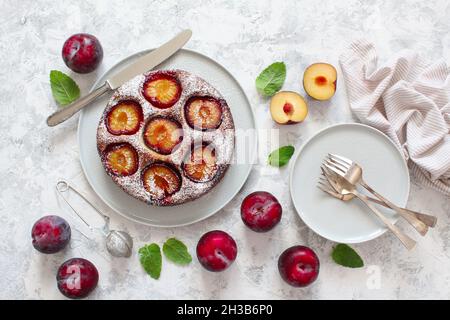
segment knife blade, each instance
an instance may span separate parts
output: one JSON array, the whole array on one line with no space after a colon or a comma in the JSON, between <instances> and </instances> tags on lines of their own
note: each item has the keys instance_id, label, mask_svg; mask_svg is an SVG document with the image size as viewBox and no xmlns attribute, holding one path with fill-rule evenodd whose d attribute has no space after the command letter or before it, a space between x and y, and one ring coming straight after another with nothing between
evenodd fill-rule
<instances>
[{"instance_id":1,"label":"knife blade","mask_svg":"<svg viewBox=\"0 0 450 320\"><path fill-rule=\"evenodd\" d=\"M190 38L192 34L191 30L185 30L168 42L164 44L157 49L139 58L139 59L123 70L115 74L106 81L109 85L111 89L115 89L127 81L140 74L153 68L171 56L181 48Z\"/></svg>"},{"instance_id":2,"label":"knife blade","mask_svg":"<svg viewBox=\"0 0 450 320\"><path fill-rule=\"evenodd\" d=\"M184 30L172 39L156 49L147 54L144 55L128 66L124 69L118 72L108 79L106 80L104 84L87 95L70 104L66 107L54 113L47 118L47 125L51 127L58 125L68 119L77 112L105 93L117 88L127 81L138 75L150 70L171 56L184 46L187 41L192 37L192 30Z\"/></svg>"}]
</instances>

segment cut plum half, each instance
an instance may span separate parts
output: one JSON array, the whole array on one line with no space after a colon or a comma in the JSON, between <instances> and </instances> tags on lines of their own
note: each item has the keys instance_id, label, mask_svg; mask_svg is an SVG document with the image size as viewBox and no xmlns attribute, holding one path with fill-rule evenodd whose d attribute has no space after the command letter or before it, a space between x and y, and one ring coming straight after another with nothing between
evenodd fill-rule
<instances>
[{"instance_id":1,"label":"cut plum half","mask_svg":"<svg viewBox=\"0 0 450 320\"><path fill-rule=\"evenodd\" d=\"M307 94L313 98L317 100L328 100L334 95L336 91L337 73L335 67L330 64L326 63L314 63L307 68L304 73L303 80L303 86Z\"/></svg>"},{"instance_id":2,"label":"cut plum half","mask_svg":"<svg viewBox=\"0 0 450 320\"><path fill-rule=\"evenodd\" d=\"M142 177L143 183L145 190L149 192L154 199L160 200L165 198L171 195L180 190L181 186L181 178L179 174L175 168L169 164L163 163L155 163L148 166L144 171Z\"/></svg>"},{"instance_id":3,"label":"cut plum half","mask_svg":"<svg viewBox=\"0 0 450 320\"><path fill-rule=\"evenodd\" d=\"M270 112L273 120L279 124L293 124L298 123L304 121L308 113L308 109L307 104L305 100L302 96L295 92L289 91L280 91L273 96L270 103Z\"/></svg>"},{"instance_id":4,"label":"cut plum half","mask_svg":"<svg viewBox=\"0 0 450 320\"><path fill-rule=\"evenodd\" d=\"M126 143L120 143L116 144L109 145L106 149L104 153L104 157L107 170L112 174L118 176L128 176L133 174L137 171L139 162L138 155L136 151L130 144Z\"/></svg>"},{"instance_id":5,"label":"cut plum half","mask_svg":"<svg viewBox=\"0 0 450 320\"><path fill-rule=\"evenodd\" d=\"M148 101L157 108L164 109L172 107L179 99L181 95L182 88L180 83L175 77L168 73L158 72L149 76L146 80L143 86L142 92L144 97Z\"/></svg>"},{"instance_id":6,"label":"cut plum half","mask_svg":"<svg viewBox=\"0 0 450 320\"><path fill-rule=\"evenodd\" d=\"M131 135L136 133L139 129L143 120L143 113L142 108L139 103L131 100L124 100L126 101L121 101L111 108L106 117L105 122L107 129L111 134L116 135Z\"/></svg>"},{"instance_id":7,"label":"cut plum half","mask_svg":"<svg viewBox=\"0 0 450 320\"><path fill-rule=\"evenodd\" d=\"M165 155L171 154L176 147L182 142L183 138L183 131L181 125L178 121L171 119L157 116L153 118L148 121L145 127L143 136L145 144L151 149L156 152Z\"/></svg>"},{"instance_id":8,"label":"cut plum half","mask_svg":"<svg viewBox=\"0 0 450 320\"><path fill-rule=\"evenodd\" d=\"M187 102L185 106L185 117L187 122L191 128L204 131L209 130L217 129L220 125L222 121L222 109L221 104L219 100L215 98L207 96L203 97L199 96L195 96L190 98Z\"/></svg>"},{"instance_id":9,"label":"cut plum half","mask_svg":"<svg viewBox=\"0 0 450 320\"><path fill-rule=\"evenodd\" d=\"M191 149L190 153L187 158L183 164L183 170L186 176L190 179L195 182L206 182L212 180L215 176L218 170L216 153L215 149L212 144L202 144L197 146L193 145Z\"/></svg>"}]
</instances>

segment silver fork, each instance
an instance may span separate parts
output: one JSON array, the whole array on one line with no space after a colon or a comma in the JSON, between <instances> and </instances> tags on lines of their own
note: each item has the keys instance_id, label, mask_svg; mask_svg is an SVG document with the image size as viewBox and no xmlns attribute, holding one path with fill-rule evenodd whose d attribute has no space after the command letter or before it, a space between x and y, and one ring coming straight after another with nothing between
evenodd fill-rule
<instances>
[{"instance_id":1,"label":"silver fork","mask_svg":"<svg viewBox=\"0 0 450 320\"><path fill-rule=\"evenodd\" d=\"M337 188L337 190L340 194L344 196L349 195L354 195L366 205L387 227L402 243L405 247L409 250L413 249L416 243L414 240L404 233L396 226L386 217L373 205L369 201L367 196L363 194L356 190L355 185L350 183L342 177L338 175L336 175L333 186ZM333 173L323 165L322 168L325 172L326 175L330 175ZM319 186L320 189L320 183Z\"/></svg>"},{"instance_id":2,"label":"silver fork","mask_svg":"<svg viewBox=\"0 0 450 320\"><path fill-rule=\"evenodd\" d=\"M347 158L329 153L328 159L325 160L325 164L328 168L354 185L360 184L379 199L387 204L386 205L395 211L412 225L422 236L426 234L428 230L428 226L434 227L438 218L425 214L413 212L405 208L399 207L387 199L377 192L366 183L363 178L363 172L361 166Z\"/></svg>"},{"instance_id":3,"label":"silver fork","mask_svg":"<svg viewBox=\"0 0 450 320\"><path fill-rule=\"evenodd\" d=\"M319 187L321 190L334 197L343 201L349 201L355 198L353 194L344 195L340 194L335 186L335 182L333 181L333 177L325 174L324 170L321 168L322 171L319 183L322 188ZM385 207L390 208L386 203L376 198L368 196L367 197L368 200L377 204ZM417 216L424 215L424 214L408 209L408 211ZM435 218L432 216L428 216L431 217Z\"/></svg>"},{"instance_id":4,"label":"silver fork","mask_svg":"<svg viewBox=\"0 0 450 320\"><path fill-rule=\"evenodd\" d=\"M340 200L345 201L349 201L353 199L354 199L354 195L351 194L343 195L339 193L337 188L335 185L336 182L333 181L333 177L330 177L332 176L326 174L323 168L321 166L321 176L319 179L319 186L318 184L319 189L332 196ZM389 208L385 203L375 198L368 196L367 195L368 200L375 203L383 206Z\"/></svg>"}]
</instances>

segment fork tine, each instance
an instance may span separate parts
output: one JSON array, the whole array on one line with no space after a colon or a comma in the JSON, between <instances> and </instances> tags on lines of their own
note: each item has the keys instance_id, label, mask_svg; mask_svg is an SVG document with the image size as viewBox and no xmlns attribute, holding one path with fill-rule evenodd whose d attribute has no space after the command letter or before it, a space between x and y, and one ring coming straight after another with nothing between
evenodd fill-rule
<instances>
[{"instance_id":1,"label":"fork tine","mask_svg":"<svg viewBox=\"0 0 450 320\"><path fill-rule=\"evenodd\" d=\"M320 185L327 188L328 189L330 189L329 184L322 180L319 180L318 183Z\"/></svg>"},{"instance_id":2,"label":"fork tine","mask_svg":"<svg viewBox=\"0 0 450 320\"><path fill-rule=\"evenodd\" d=\"M335 168L341 172L343 173L340 175L344 175L346 173L347 169L347 168L344 167L327 159L326 161L325 159L325 165L331 166L331 167Z\"/></svg>"},{"instance_id":3,"label":"fork tine","mask_svg":"<svg viewBox=\"0 0 450 320\"><path fill-rule=\"evenodd\" d=\"M333 188L328 181L325 176L324 177L322 172L321 176L319 176L318 184L321 184L326 187L330 189L334 189Z\"/></svg>"},{"instance_id":4,"label":"fork tine","mask_svg":"<svg viewBox=\"0 0 450 320\"><path fill-rule=\"evenodd\" d=\"M324 161L330 165L331 165L344 172L344 173L347 172L348 168L344 166L339 163L338 163L333 160L327 159Z\"/></svg>"},{"instance_id":5,"label":"fork tine","mask_svg":"<svg viewBox=\"0 0 450 320\"><path fill-rule=\"evenodd\" d=\"M328 190L324 188L320 185L317 185L317 188L326 193L332 196L334 196L334 194Z\"/></svg>"},{"instance_id":6,"label":"fork tine","mask_svg":"<svg viewBox=\"0 0 450 320\"><path fill-rule=\"evenodd\" d=\"M328 180L329 180L328 175L331 174L330 170L328 168L327 169L323 163L321 166L322 175Z\"/></svg>"},{"instance_id":7,"label":"fork tine","mask_svg":"<svg viewBox=\"0 0 450 320\"><path fill-rule=\"evenodd\" d=\"M324 176L329 182L328 174L330 174L330 172L324 165L323 163L321 166L321 168L320 166L322 176Z\"/></svg>"},{"instance_id":8,"label":"fork tine","mask_svg":"<svg viewBox=\"0 0 450 320\"><path fill-rule=\"evenodd\" d=\"M343 196L340 194L324 187L319 183L317 186L317 188L333 197L337 198L341 200L343 200Z\"/></svg>"},{"instance_id":9,"label":"fork tine","mask_svg":"<svg viewBox=\"0 0 450 320\"><path fill-rule=\"evenodd\" d=\"M341 165L347 169L350 168L351 165L350 165L347 163L339 159L334 157L330 154L328 154L328 159L329 159L333 162L337 163Z\"/></svg>"},{"instance_id":10,"label":"fork tine","mask_svg":"<svg viewBox=\"0 0 450 320\"><path fill-rule=\"evenodd\" d=\"M353 161L349 159L342 156L341 156L334 154L329 153L329 154L331 157L339 159L344 162L348 164L348 165L352 165L353 163Z\"/></svg>"},{"instance_id":11,"label":"fork tine","mask_svg":"<svg viewBox=\"0 0 450 320\"><path fill-rule=\"evenodd\" d=\"M331 172L326 168L323 166L321 166L322 174L326 179L328 184L332 187L332 189L338 193L340 193L339 191L339 187L337 183L335 181L332 176L332 172Z\"/></svg>"},{"instance_id":12,"label":"fork tine","mask_svg":"<svg viewBox=\"0 0 450 320\"><path fill-rule=\"evenodd\" d=\"M331 190L332 190L332 188L328 182L324 180L319 180L318 183L323 185L324 186L325 186Z\"/></svg>"},{"instance_id":13,"label":"fork tine","mask_svg":"<svg viewBox=\"0 0 450 320\"><path fill-rule=\"evenodd\" d=\"M324 164L325 167L330 170L343 177L345 173L344 173L337 169L327 164Z\"/></svg>"},{"instance_id":14,"label":"fork tine","mask_svg":"<svg viewBox=\"0 0 450 320\"><path fill-rule=\"evenodd\" d=\"M321 181L327 185L334 189L333 185L330 183L330 179L327 178L326 174L322 172L320 177L319 181Z\"/></svg>"},{"instance_id":15,"label":"fork tine","mask_svg":"<svg viewBox=\"0 0 450 320\"><path fill-rule=\"evenodd\" d=\"M318 184L317 187L321 190L333 196L336 196L336 194L332 191L320 184Z\"/></svg>"}]
</instances>

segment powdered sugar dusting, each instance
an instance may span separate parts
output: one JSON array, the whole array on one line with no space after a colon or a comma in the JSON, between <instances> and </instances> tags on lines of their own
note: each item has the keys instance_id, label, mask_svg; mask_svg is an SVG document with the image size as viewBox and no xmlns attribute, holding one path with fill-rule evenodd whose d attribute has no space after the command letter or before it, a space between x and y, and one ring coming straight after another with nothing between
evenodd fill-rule
<instances>
[{"instance_id":1,"label":"powdered sugar dusting","mask_svg":"<svg viewBox=\"0 0 450 320\"><path fill-rule=\"evenodd\" d=\"M127 142L135 148L139 156L139 168L135 174L124 177L118 177L108 173L116 184L129 194L149 204L161 206L175 205L196 199L206 193L222 179L231 161L234 149L234 122L229 108L226 102L218 91L204 80L188 72L181 70L170 70L160 71L156 70L135 77L118 88L109 101L100 120L97 131L97 148L105 168L105 160L103 154L107 146L112 143ZM146 146L143 140L143 132L146 122L151 118L157 115L174 119L181 123L183 131L183 140L170 155L160 155ZM219 100L222 108L222 123L216 130L204 131L194 130L188 125L184 116L184 107L187 100L193 96L210 96ZM157 72L168 73L176 77L181 84L182 90L180 98L175 105L167 109L158 109L145 99L141 92L146 77ZM190 153L192 143L201 141L214 144L217 160L217 173L213 179L207 182L195 182L186 177L182 168L183 161ZM159 199L153 198L149 192L144 188L142 180L142 173L146 166L154 162L165 162L170 164L179 172L181 179L181 189L168 197ZM106 129L105 118L112 107L122 100L133 100L139 103L143 110L144 120L136 134L130 135L113 135Z\"/></svg>"}]
</instances>

